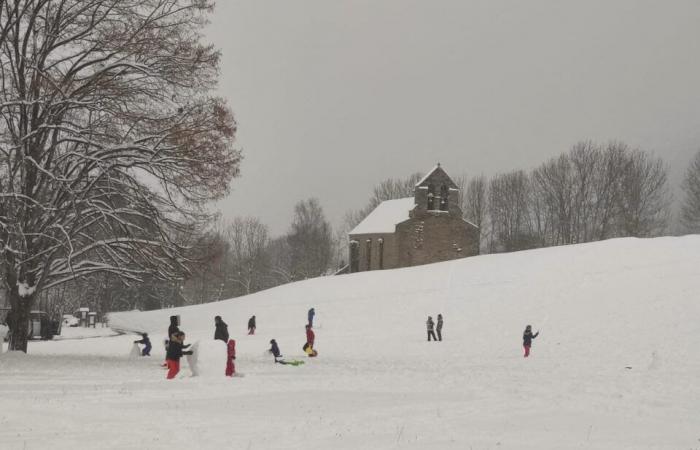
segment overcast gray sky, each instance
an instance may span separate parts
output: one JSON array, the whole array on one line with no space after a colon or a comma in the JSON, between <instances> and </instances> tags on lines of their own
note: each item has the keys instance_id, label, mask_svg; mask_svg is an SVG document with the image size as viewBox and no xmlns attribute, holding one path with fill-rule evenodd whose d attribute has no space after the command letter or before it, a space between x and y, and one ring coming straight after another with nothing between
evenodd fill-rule
<instances>
[{"instance_id":1,"label":"overcast gray sky","mask_svg":"<svg viewBox=\"0 0 700 450\"><path fill-rule=\"evenodd\" d=\"M386 178L427 171L439 160L450 175L490 174L519 168L528 169L564 151L579 140L621 140L662 156L671 167L674 185L700 142L700 1L588 0L584 1L410 0L219 0L207 35L223 52L220 93L227 97L239 123L238 146L245 151L241 177L233 181L231 195L218 205L226 217L249 215L259 217L277 235L287 230L295 202L310 197L318 197L334 226L348 209L364 206L374 185Z\"/></svg>"}]
</instances>

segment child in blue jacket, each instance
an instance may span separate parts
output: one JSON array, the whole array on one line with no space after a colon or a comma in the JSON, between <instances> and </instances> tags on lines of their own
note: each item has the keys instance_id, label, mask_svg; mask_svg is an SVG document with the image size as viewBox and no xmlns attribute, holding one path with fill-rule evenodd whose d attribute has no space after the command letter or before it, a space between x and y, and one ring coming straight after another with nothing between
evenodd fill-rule
<instances>
[{"instance_id":1,"label":"child in blue jacket","mask_svg":"<svg viewBox=\"0 0 700 450\"><path fill-rule=\"evenodd\" d=\"M150 352L152 347L151 342L146 332L141 334L142 338L143 339L134 341L134 343L139 344L143 344L144 346L141 353L142 356L150 356Z\"/></svg>"}]
</instances>

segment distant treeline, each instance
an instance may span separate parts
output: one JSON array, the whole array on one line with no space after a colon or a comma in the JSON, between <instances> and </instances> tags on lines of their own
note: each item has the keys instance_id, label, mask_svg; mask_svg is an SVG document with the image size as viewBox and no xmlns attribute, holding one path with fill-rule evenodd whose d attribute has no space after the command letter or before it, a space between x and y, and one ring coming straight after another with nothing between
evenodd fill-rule
<instances>
[{"instance_id":1,"label":"distant treeline","mask_svg":"<svg viewBox=\"0 0 700 450\"><path fill-rule=\"evenodd\" d=\"M700 151L689 165L682 187L684 195L679 216L672 217L668 167L661 158L619 142L600 144L587 141L575 144L569 151L547 161L529 171L517 170L492 176L454 177L461 194L460 202L465 218L481 228L481 253L494 253L595 241L618 237L649 237L671 234L671 229L700 233ZM70 285L44 293L46 297L61 295L61 304L71 303L75 306L90 306L99 311L130 309L149 309L209 302L245 295L293 281L331 274L343 266L347 259L347 232L384 200L412 196L415 183L422 177L419 172L402 179L387 179L375 186L372 196L361 210L348 212L343 221L335 230L327 220L318 199L302 200L296 206L288 232L278 237L271 237L267 226L255 217L243 217L217 223L193 235L181 238L182 244L191 248L189 271L178 281L168 282L153 280L138 284L126 285L116 277L105 274L96 275L80 282L80 289Z\"/></svg>"}]
</instances>

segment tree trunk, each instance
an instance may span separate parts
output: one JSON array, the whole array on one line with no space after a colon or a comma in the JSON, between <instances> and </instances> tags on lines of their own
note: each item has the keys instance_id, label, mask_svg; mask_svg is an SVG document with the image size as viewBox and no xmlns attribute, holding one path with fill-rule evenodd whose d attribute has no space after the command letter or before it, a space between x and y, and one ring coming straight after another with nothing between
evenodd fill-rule
<instances>
[{"instance_id":1,"label":"tree trunk","mask_svg":"<svg viewBox=\"0 0 700 450\"><path fill-rule=\"evenodd\" d=\"M11 308L10 314L12 319L7 324L11 327L10 332L9 351L18 351L27 352L28 342L28 332L30 316L30 312L34 301L35 294L27 297L21 297L18 292L15 286L9 293Z\"/></svg>"}]
</instances>

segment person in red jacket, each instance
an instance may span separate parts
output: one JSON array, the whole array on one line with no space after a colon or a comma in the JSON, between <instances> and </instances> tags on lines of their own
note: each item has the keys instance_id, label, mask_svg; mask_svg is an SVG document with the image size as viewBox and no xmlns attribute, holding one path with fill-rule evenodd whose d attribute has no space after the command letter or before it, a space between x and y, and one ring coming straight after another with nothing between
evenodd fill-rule
<instances>
[{"instance_id":1,"label":"person in red jacket","mask_svg":"<svg viewBox=\"0 0 700 450\"><path fill-rule=\"evenodd\" d=\"M306 331L307 343L311 347L313 347L315 339L315 333L314 333L312 328L309 324L305 326Z\"/></svg>"},{"instance_id":2,"label":"person in red jacket","mask_svg":"<svg viewBox=\"0 0 700 450\"><path fill-rule=\"evenodd\" d=\"M306 343L303 348L309 357L317 356L317 352L313 348L315 340L315 334L311 326L307 324L305 327L306 329Z\"/></svg>"},{"instance_id":3,"label":"person in red jacket","mask_svg":"<svg viewBox=\"0 0 700 450\"><path fill-rule=\"evenodd\" d=\"M225 375L228 376L233 376L235 373L235 366L234 361L236 357L235 346L235 340L229 339L227 345L227 361Z\"/></svg>"},{"instance_id":4,"label":"person in red jacket","mask_svg":"<svg viewBox=\"0 0 700 450\"><path fill-rule=\"evenodd\" d=\"M525 330L523 334L523 338L524 356L525 358L529 357L532 340L536 338L539 334L539 331L533 335L531 325L527 325Z\"/></svg>"}]
</instances>

